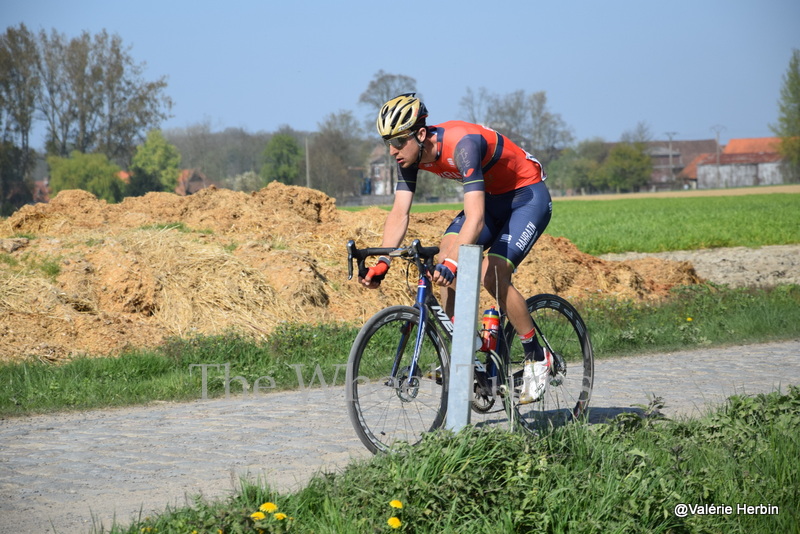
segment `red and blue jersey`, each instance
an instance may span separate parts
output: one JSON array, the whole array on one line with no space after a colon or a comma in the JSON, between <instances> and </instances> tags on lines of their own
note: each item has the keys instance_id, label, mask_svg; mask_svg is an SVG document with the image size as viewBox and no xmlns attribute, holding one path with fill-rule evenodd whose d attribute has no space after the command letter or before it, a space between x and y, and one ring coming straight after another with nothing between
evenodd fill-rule
<instances>
[{"instance_id":1,"label":"red and blue jersey","mask_svg":"<svg viewBox=\"0 0 800 534\"><path fill-rule=\"evenodd\" d=\"M476 191L484 191L491 195L503 194L545 180L546 176L540 163L531 155L504 136L495 131L476 124L460 121L449 121L438 125L427 127L431 136L435 135L435 140L437 147L437 157L435 161L401 169L397 189L415 192L418 169L428 171L446 179L453 179L463 182L465 192Z\"/></svg>"}]
</instances>

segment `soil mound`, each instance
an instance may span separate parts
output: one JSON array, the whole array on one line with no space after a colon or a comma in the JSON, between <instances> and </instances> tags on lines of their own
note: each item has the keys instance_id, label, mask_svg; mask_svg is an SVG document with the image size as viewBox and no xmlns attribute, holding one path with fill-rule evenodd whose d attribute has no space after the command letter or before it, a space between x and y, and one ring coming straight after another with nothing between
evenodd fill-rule
<instances>
[{"instance_id":1,"label":"soil mound","mask_svg":"<svg viewBox=\"0 0 800 534\"><path fill-rule=\"evenodd\" d=\"M127 347L157 346L166 337L219 333L231 329L257 336L265 335L284 322L361 322L386 305L412 302L416 277L396 261L380 290L364 290L354 281L347 282L346 241L354 238L359 247L379 245L386 212L375 207L356 213L336 210L335 200L318 191L275 183L251 194L211 188L185 198L169 193L151 193L111 205L84 191L62 191L50 203L25 206L0 225L0 360L34 357L57 361L79 354L101 355L116 353ZM606 261L581 252L569 240L543 235L515 277L515 284L523 294L556 293L574 300L599 295L627 299L658 299L674 286L700 281L689 262L647 259L622 262ZM419 238L424 244L436 244L455 211L413 215L407 239Z\"/></svg>"}]
</instances>

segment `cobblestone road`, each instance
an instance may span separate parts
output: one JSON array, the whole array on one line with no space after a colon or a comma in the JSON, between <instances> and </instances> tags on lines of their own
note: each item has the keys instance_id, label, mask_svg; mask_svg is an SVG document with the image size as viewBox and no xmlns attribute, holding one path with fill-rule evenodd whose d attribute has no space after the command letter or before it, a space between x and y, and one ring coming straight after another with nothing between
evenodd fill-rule
<instances>
[{"instance_id":1,"label":"cobblestone road","mask_svg":"<svg viewBox=\"0 0 800 534\"><path fill-rule=\"evenodd\" d=\"M317 470L342 468L352 459L370 456L355 436L347 416L341 387L314 390L182 403L165 403L141 407L7 419L0 421L0 533L89 532L93 525L109 527L114 517L125 525L141 511L145 515L163 510L166 505L183 505L191 494L217 498L231 493L242 476L261 478L281 492L301 488ZM663 397L667 403L664 413L669 417L698 415L733 394L768 392L800 382L800 340L788 342L703 350L680 354L662 354L597 362L590 420L599 421L648 401L648 393Z\"/></svg>"}]
</instances>

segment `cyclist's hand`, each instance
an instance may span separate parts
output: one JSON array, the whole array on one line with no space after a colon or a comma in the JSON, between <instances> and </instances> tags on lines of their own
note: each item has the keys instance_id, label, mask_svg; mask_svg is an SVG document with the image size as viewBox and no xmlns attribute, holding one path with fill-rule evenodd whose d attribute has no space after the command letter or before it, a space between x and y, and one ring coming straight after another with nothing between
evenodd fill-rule
<instances>
[{"instance_id":1,"label":"cyclist's hand","mask_svg":"<svg viewBox=\"0 0 800 534\"><path fill-rule=\"evenodd\" d=\"M447 257L443 262L436 265L433 275L433 282L441 286L446 286L452 283L456 276L457 268L457 263L453 260Z\"/></svg>"},{"instance_id":2,"label":"cyclist's hand","mask_svg":"<svg viewBox=\"0 0 800 534\"><path fill-rule=\"evenodd\" d=\"M372 289L379 287L389 268L390 260L385 257L381 257L374 267L369 268L365 277L360 279L363 285Z\"/></svg>"}]
</instances>

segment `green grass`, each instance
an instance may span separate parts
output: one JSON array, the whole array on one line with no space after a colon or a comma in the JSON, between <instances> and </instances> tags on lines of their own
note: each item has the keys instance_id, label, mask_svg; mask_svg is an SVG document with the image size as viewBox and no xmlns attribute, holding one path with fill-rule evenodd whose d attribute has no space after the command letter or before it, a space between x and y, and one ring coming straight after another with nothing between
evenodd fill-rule
<instances>
[{"instance_id":1,"label":"green grass","mask_svg":"<svg viewBox=\"0 0 800 534\"><path fill-rule=\"evenodd\" d=\"M643 413L625 413L605 425L573 424L551 430L536 438L495 430L467 429L456 435L443 431L431 434L417 447L353 463L340 473L317 474L302 490L281 495L262 482L242 482L241 489L227 500L207 501L198 497L192 506L166 510L163 514L139 520L128 526L111 526L111 532L133 534L144 532L283 532L339 534L392 531L387 521L394 516L401 522L399 532L436 533L622 532L627 533L800 533L800 387L752 397L733 397L718 411L694 420L662 421L656 414L657 400ZM678 504L732 506L732 513L675 515ZM737 513L738 505L763 506L761 515ZM251 516L268 502L282 515Z\"/></svg>"},{"instance_id":2,"label":"green grass","mask_svg":"<svg viewBox=\"0 0 800 534\"><path fill-rule=\"evenodd\" d=\"M628 251L649 252L742 246L748 247L800 243L800 195L783 194L719 197L649 198L622 200L567 202L555 203L553 218L546 232L552 235L567 237L582 251L595 255Z\"/></svg>"},{"instance_id":3,"label":"green grass","mask_svg":"<svg viewBox=\"0 0 800 534\"><path fill-rule=\"evenodd\" d=\"M550 235L569 238L581 251L594 255L632 251L649 252L740 246L753 247L800 243L800 194L754 194L739 196L618 199L620 200L554 201L553 217L546 231ZM415 204L411 211L418 213L443 210L462 210L461 204Z\"/></svg>"},{"instance_id":4,"label":"green grass","mask_svg":"<svg viewBox=\"0 0 800 534\"><path fill-rule=\"evenodd\" d=\"M181 401L202 398L202 365L206 364L206 396L211 397L246 393L261 394L275 390L342 385L349 348L357 333L357 326L286 324L276 331L264 342L257 342L237 334L172 339L156 349L127 351L119 357L92 358L82 357L58 366L32 361L0 365L0 416L138 404L154 401ZM576 304L589 327L596 359L657 351L682 350L700 346L739 344L796 338L800 332L800 286L782 286L772 289L746 290L703 285L676 289L672 298L658 304L595 300Z\"/></svg>"},{"instance_id":5,"label":"green grass","mask_svg":"<svg viewBox=\"0 0 800 534\"><path fill-rule=\"evenodd\" d=\"M235 333L215 336L199 336L187 339L173 338L154 350L130 350L117 357L79 357L63 365L55 366L34 360L0 365L0 416L50 412L68 409L90 409L147 403L153 401L181 401L240 394L260 394L283 389L342 385L349 347L357 332L356 327L340 325L286 325L264 342L259 343ZM204 392L202 381L204 364L207 378Z\"/></svg>"}]
</instances>

